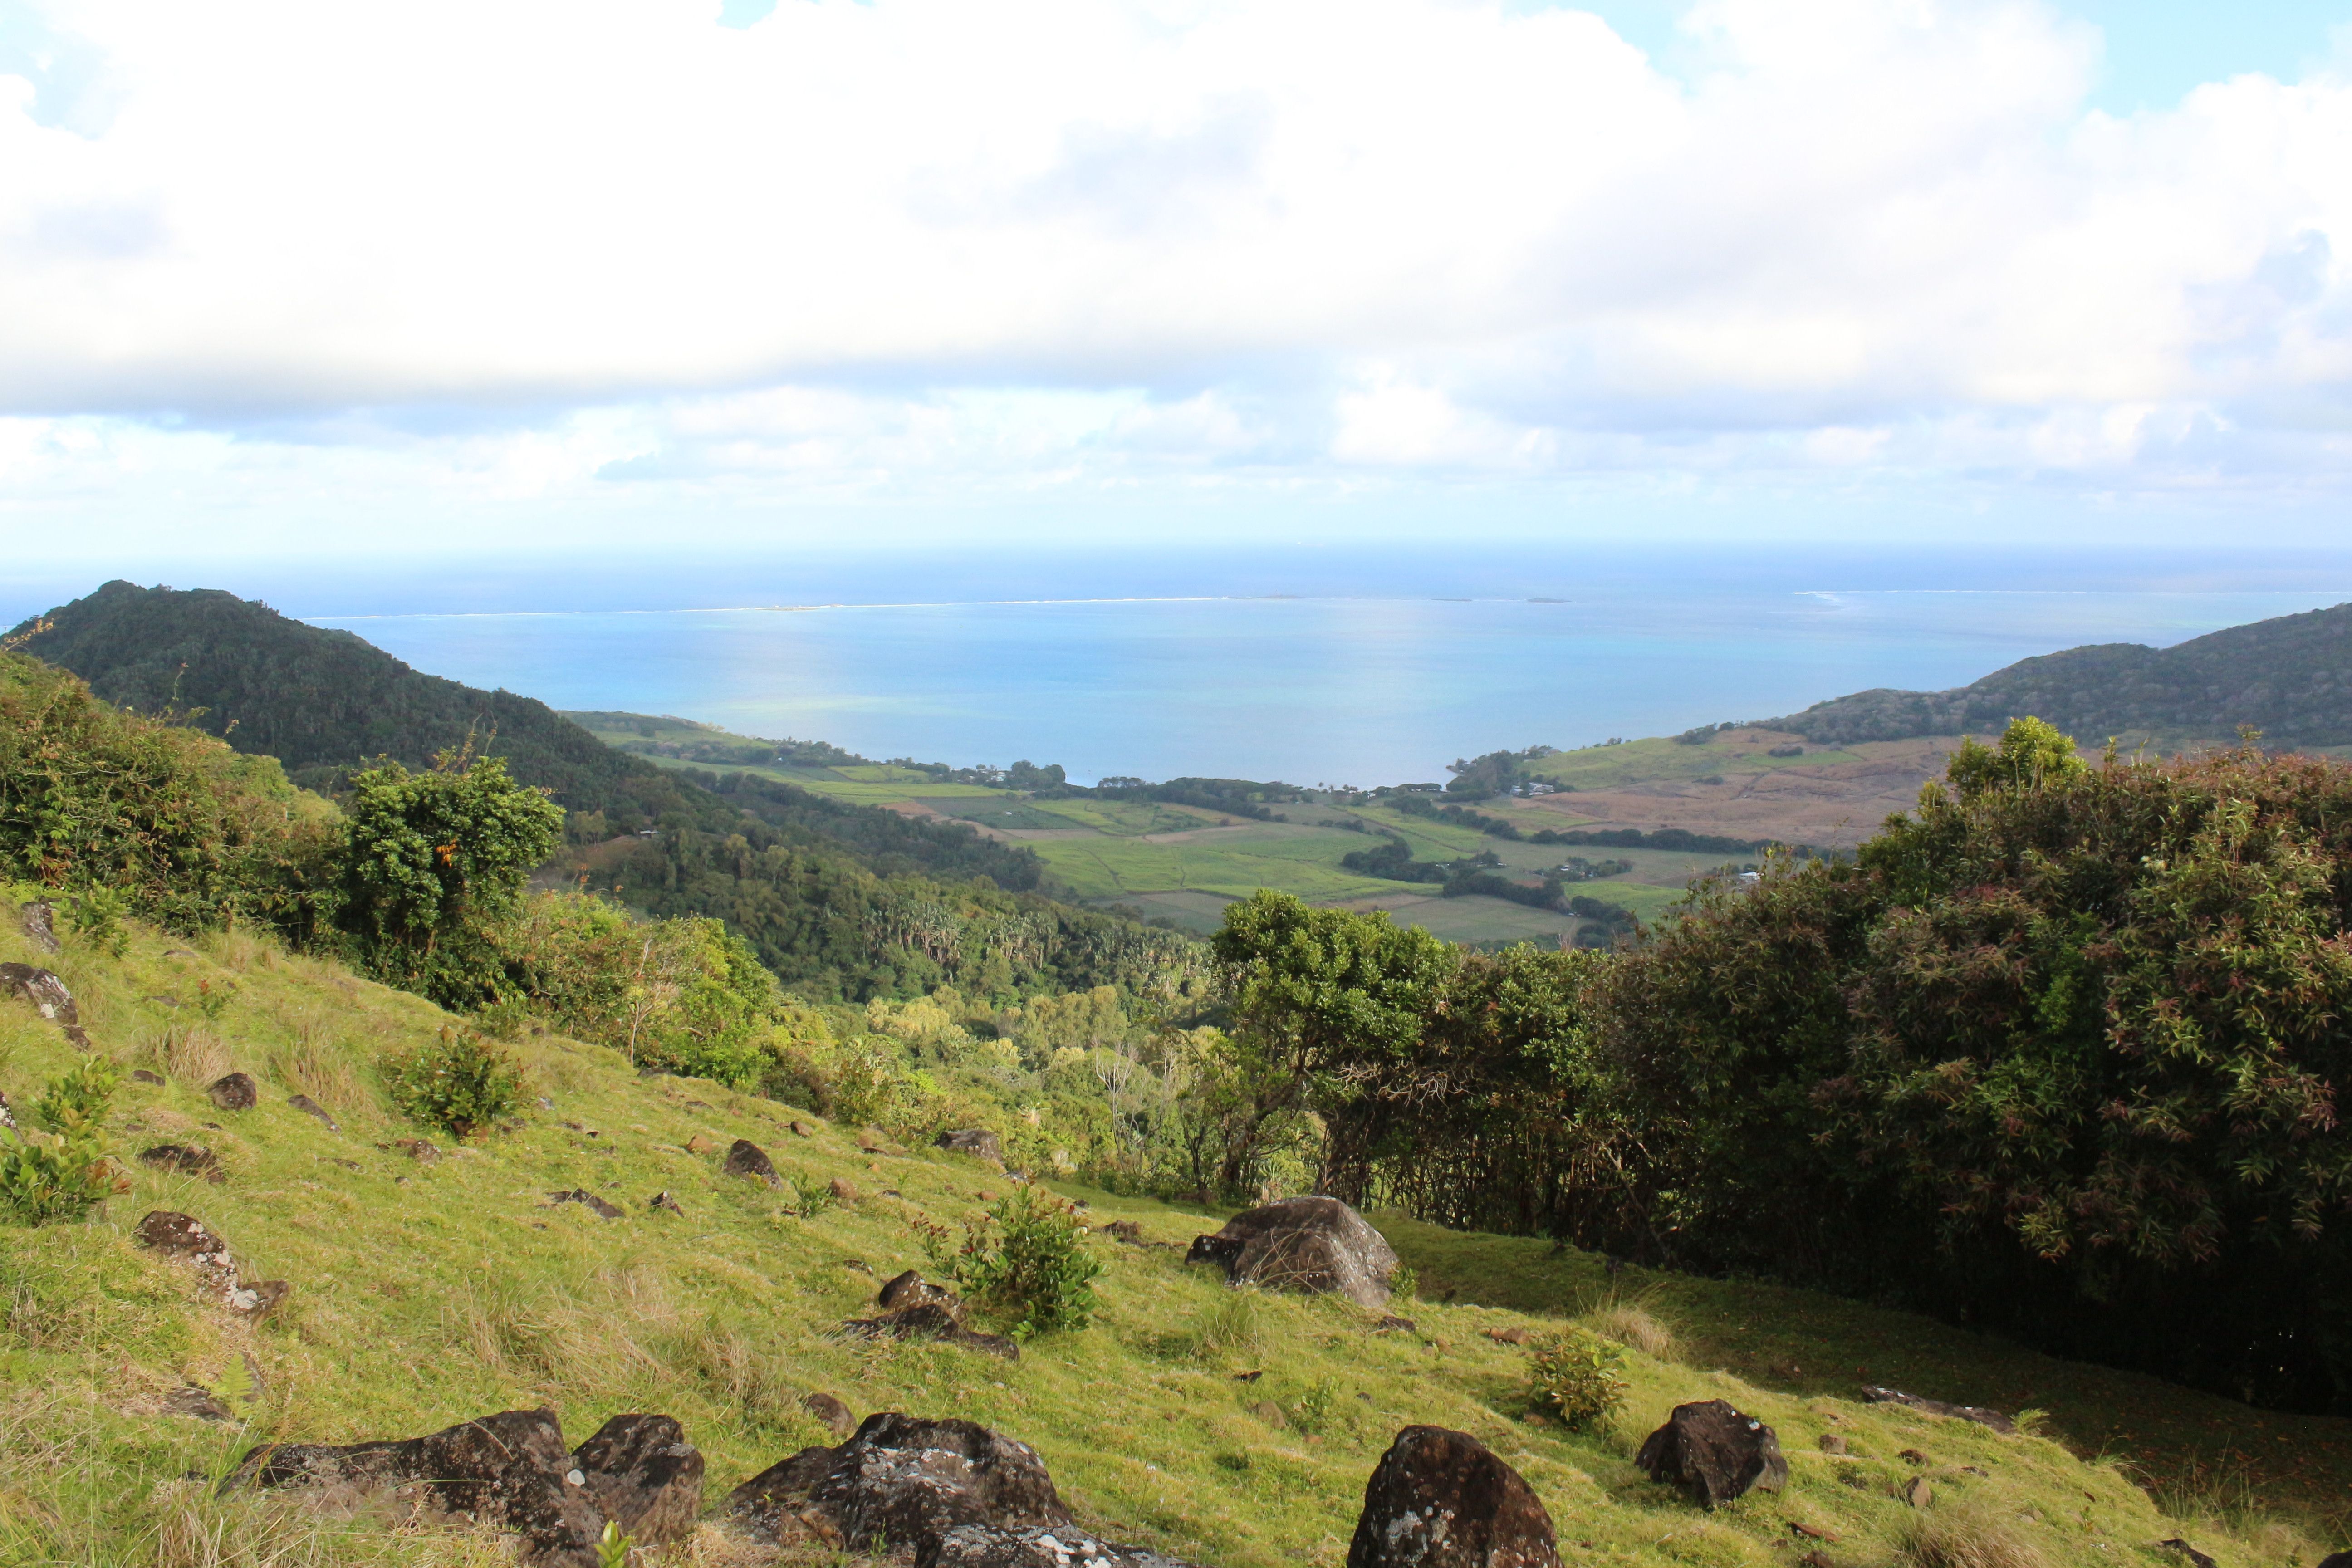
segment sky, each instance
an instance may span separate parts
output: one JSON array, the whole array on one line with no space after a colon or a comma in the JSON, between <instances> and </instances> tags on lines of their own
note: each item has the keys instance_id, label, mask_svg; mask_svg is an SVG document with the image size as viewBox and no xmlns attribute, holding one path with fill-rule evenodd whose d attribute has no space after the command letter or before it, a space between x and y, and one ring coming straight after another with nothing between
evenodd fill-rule
<instances>
[{"instance_id":1,"label":"sky","mask_svg":"<svg viewBox=\"0 0 2352 1568\"><path fill-rule=\"evenodd\" d=\"M1662 540L2322 548L2342 543L2352 479L2352 0L1600 0L1593 7L1517 0L505 0L505 4L0 0L0 525L12 562L129 573L165 560L668 556L761 551Z\"/></svg>"}]
</instances>

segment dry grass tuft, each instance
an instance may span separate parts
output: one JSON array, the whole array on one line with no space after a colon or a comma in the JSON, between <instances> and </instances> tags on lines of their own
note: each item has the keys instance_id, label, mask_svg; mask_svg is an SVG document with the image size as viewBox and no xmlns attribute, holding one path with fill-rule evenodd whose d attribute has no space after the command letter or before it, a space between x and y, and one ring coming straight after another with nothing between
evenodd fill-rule
<instances>
[{"instance_id":1,"label":"dry grass tuft","mask_svg":"<svg viewBox=\"0 0 2352 1568\"><path fill-rule=\"evenodd\" d=\"M1680 1348L1675 1332L1639 1304L1629 1302L1611 1302L1587 1315L1585 1322L1594 1332L1656 1360L1673 1360Z\"/></svg>"},{"instance_id":2,"label":"dry grass tuft","mask_svg":"<svg viewBox=\"0 0 2352 1568\"><path fill-rule=\"evenodd\" d=\"M270 1047L265 1060L265 1071L278 1084L307 1096L340 1119L373 1107L373 1098L349 1055L324 1045L325 1032L321 1020L314 1014L297 1022L292 1041Z\"/></svg>"},{"instance_id":3,"label":"dry grass tuft","mask_svg":"<svg viewBox=\"0 0 2352 1568\"><path fill-rule=\"evenodd\" d=\"M1254 1357L1263 1351L1266 1332L1260 1306L1253 1292L1230 1291L1202 1313L1189 1338L1189 1352L1198 1359L1212 1360L1225 1356Z\"/></svg>"},{"instance_id":4,"label":"dry grass tuft","mask_svg":"<svg viewBox=\"0 0 2352 1568\"><path fill-rule=\"evenodd\" d=\"M233 1058L226 1042L215 1032L197 1026L170 1025L147 1042L140 1053L143 1063L183 1083L203 1089L233 1069Z\"/></svg>"},{"instance_id":5,"label":"dry grass tuft","mask_svg":"<svg viewBox=\"0 0 2352 1568\"><path fill-rule=\"evenodd\" d=\"M1962 1505L1932 1509L1912 1521L1902 1542L1905 1558L1916 1568L2048 1568L2048 1559L2011 1522L1987 1508Z\"/></svg>"}]
</instances>

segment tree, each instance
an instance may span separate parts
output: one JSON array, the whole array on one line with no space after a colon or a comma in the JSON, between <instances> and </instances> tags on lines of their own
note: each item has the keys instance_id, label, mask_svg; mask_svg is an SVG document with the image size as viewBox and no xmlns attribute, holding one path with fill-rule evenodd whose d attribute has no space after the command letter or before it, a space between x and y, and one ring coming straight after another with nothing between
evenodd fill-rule
<instances>
[{"instance_id":1,"label":"tree","mask_svg":"<svg viewBox=\"0 0 2352 1568\"><path fill-rule=\"evenodd\" d=\"M563 813L542 791L513 783L501 759L445 752L434 771L415 774L395 761L352 775L341 867L343 929L355 940L361 964L387 983L423 993L446 1006L467 1008L498 999L500 965L493 938L499 926L517 914L526 879L554 848L563 827Z\"/></svg>"},{"instance_id":2,"label":"tree","mask_svg":"<svg viewBox=\"0 0 2352 1568\"><path fill-rule=\"evenodd\" d=\"M1460 951L1417 928L1397 926L1384 914L1315 909L1291 895L1265 889L1229 907L1211 946L1235 1016L1236 1067L1245 1110L1237 1118L1218 1176L1228 1194L1238 1190L1241 1175L1263 1152L1265 1137L1282 1120L1304 1110L1336 1110L1356 1095L1359 1086L1417 1048L1434 1001L1460 963Z\"/></svg>"}]
</instances>

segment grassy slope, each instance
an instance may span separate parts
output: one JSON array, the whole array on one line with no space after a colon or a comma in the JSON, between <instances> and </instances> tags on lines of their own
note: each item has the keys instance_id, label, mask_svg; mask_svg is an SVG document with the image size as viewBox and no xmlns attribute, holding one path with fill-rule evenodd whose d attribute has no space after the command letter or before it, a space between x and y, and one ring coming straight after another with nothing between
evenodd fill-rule
<instances>
[{"instance_id":1,"label":"grassy slope","mask_svg":"<svg viewBox=\"0 0 2352 1568\"><path fill-rule=\"evenodd\" d=\"M424 1165L384 1145L415 1133L387 1112L371 1066L381 1051L426 1037L446 1021L427 1005L236 935L180 945L141 931L121 961L74 948L52 963L74 988L100 1049L169 1072L168 1087L127 1086L111 1125L126 1152L163 1138L208 1142L230 1173L221 1186L147 1172L86 1226L0 1232L0 1563L486 1563L480 1541L359 1532L327 1540L268 1510L216 1502L183 1475L217 1476L249 1442L409 1436L496 1408L551 1403L576 1441L611 1413L652 1408L677 1415L709 1458L711 1496L822 1434L797 1405L805 1391L832 1390L856 1408L966 1415L1035 1444L1082 1519L1221 1568L1336 1568L1374 1460L1399 1426L1429 1421L1476 1433L1519 1466L1552 1510L1572 1561L1734 1564L1783 1563L1794 1519L1843 1537L1832 1562L1885 1562L1917 1516L1892 1493L1915 1473L1898 1451L1922 1450L1938 1521L1989 1510L2057 1563L2162 1562L2141 1549L2179 1531L2114 1463L2085 1463L2057 1443L1848 1404L1849 1366L1944 1397L2033 1397L2082 1445L2203 1458L2247 1448L2283 1500L2335 1506L2352 1470L2333 1423L2272 1418L2137 1378L2052 1363L1916 1320L1801 1293L1666 1278L1639 1281L1650 1311L1685 1336L1683 1357L1630 1354L1631 1401L1605 1430L1578 1436L1528 1415L1518 1352L1481 1334L1591 1310L1616 1289L1596 1258L1386 1221L1423 1284L1419 1335L1370 1335L1365 1314L1346 1303L1233 1293L1175 1251L1213 1216L1089 1193L1098 1216L1134 1216L1163 1248L1108 1245L1098 1324L1035 1344L1016 1366L942 1347L845 1344L826 1330L866 1306L877 1279L919 1261L910 1218L951 1223L1003 1178L941 1152L864 1155L841 1130L793 1138L783 1108L684 1079L637 1080L611 1052L543 1036L518 1047L553 1109L460 1156ZM1639 1438L1675 1402L1722 1395L1776 1425L1795 1472L1790 1490L1704 1517L1645 1482L1629 1462ZM128 1230L157 1206L196 1214L261 1274L294 1282L289 1304L258 1329L232 1324L192 1298L183 1274L131 1247ZM760 1141L789 1173L850 1179L866 1196L806 1222L684 1145L698 1132ZM0 1083L18 1103L73 1058L55 1029L11 1002L0 1007ZM159 1413L161 1398L187 1379L214 1384L249 1351L268 1391L244 1430ZM2230 1568L2314 1554L2284 1534L2229 1536L2200 1521L2189 1532ZM263 1106L237 1116L215 1111L196 1087L233 1063L263 1079ZM239 988L215 1033L160 998L192 999L200 979ZM1296 1411L1329 1405L1318 1436L1252 1411L1263 1400ZM610 1223L548 1194L592 1187L627 1211ZM301 1089L342 1120L336 1134L283 1103ZM2292 1436L2305 1471L2273 1464L2272 1436ZM1848 1435L1855 1457L1832 1459L1814 1440L1829 1429ZM675 1194L683 1216L647 1210L656 1190ZM686 1558L741 1562L709 1540ZM10 931L0 958L35 960Z\"/></svg>"}]
</instances>

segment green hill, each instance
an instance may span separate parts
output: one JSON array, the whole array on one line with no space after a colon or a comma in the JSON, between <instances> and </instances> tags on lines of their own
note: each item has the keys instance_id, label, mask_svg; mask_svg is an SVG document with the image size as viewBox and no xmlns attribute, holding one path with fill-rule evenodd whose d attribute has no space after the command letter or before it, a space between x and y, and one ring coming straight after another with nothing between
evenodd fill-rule
<instances>
[{"instance_id":1,"label":"green hill","mask_svg":"<svg viewBox=\"0 0 2352 1568\"><path fill-rule=\"evenodd\" d=\"M2161 650L2137 644L2092 645L2020 661L1962 688L1935 693L1876 689L1817 704L1797 714L1765 721L1765 728L1799 733L1816 744L1832 745L1998 731L2011 718L2035 715L2087 742L2110 736L2153 738L2161 742L2227 740L2250 724L2274 746L2325 747L2352 744L2352 604L2227 628Z\"/></svg>"},{"instance_id":2,"label":"green hill","mask_svg":"<svg viewBox=\"0 0 2352 1568\"><path fill-rule=\"evenodd\" d=\"M618 1411L668 1412L709 1458L705 1525L695 1542L650 1561L709 1567L857 1559L780 1555L723 1540L714 1517L728 1488L805 1445L832 1440L800 1402L821 1391L868 1411L964 1415L1034 1446L1085 1526L1221 1568L1337 1568L1375 1460L1401 1426L1426 1421L1476 1435L1522 1472L1558 1523L1564 1561L1651 1567L1795 1563L2184 1564L2157 1542L2183 1538L2227 1568L2316 1562L2352 1476L2341 1422L2262 1412L2137 1376L2053 1361L1927 1321L1795 1290L1615 1268L1598 1256L1375 1216L1421 1280L1411 1331L1384 1332L1345 1300L1233 1291L1181 1249L1218 1214L1054 1184L1090 1205L1100 1308L1092 1326L1034 1339L1012 1364L942 1343L845 1341L835 1325L869 1313L877 1279L925 1262L917 1225L956 1226L1006 1178L976 1160L920 1146L915 1124L868 1152L849 1127L692 1079L639 1079L618 1052L540 1034L514 1046L529 1078L520 1124L459 1147L398 1117L377 1062L459 1023L424 1003L238 931L187 939L133 925L121 955L70 937L61 956L37 952L8 920L0 959L53 965L76 994L97 1051L163 1080L124 1085L103 1125L128 1184L85 1223L0 1228L0 1563L307 1568L361 1563L484 1568L505 1556L479 1536L214 1495L212 1485L255 1443L404 1437L499 1409L551 1406L574 1442ZM1775 1426L1793 1473L1788 1489L1704 1513L1633 1468L1633 1449L1674 1403L1725 1397ZM1591 1431L1573 1434L1529 1406L1524 1350L1495 1337L1573 1322L1624 1342L1625 1406ZM238 1320L131 1236L150 1210L190 1213L227 1240L248 1276L288 1280L285 1302L258 1324ZM24 1003L0 1000L0 1088L24 1112L44 1081L84 1059ZM2047 1422L2019 1436L1854 1398L1864 1381L1948 1399L2041 1406ZM733 1138L751 1138L803 1184L847 1184L856 1195L798 1218L795 1194L722 1173ZM204 1145L224 1172L217 1184L138 1159L161 1142ZM260 1081L257 1109L222 1111L203 1086L233 1067ZM620 1212L611 1220L553 1194L594 1193ZM1024 1128L1017 1100L988 1112L1009 1138ZM333 1115L335 1129L288 1104L299 1091ZM1100 1226L1135 1223L1142 1246L1112 1241ZM233 998L213 1016L194 1008L199 994Z\"/></svg>"},{"instance_id":3,"label":"green hill","mask_svg":"<svg viewBox=\"0 0 2352 1568\"><path fill-rule=\"evenodd\" d=\"M81 677L99 696L140 711L172 716L247 753L278 757L297 782L332 793L351 771L382 755L418 769L472 738L479 751L506 759L513 777L545 788L570 811L569 847L550 868L561 879L587 879L657 915L716 915L751 942L762 962L787 984L814 995L908 995L950 982L1023 991L1135 984L1167 968L1181 938L1039 896L1043 867L1033 851L986 838L962 824L918 818L738 768L682 768L616 750L535 700L425 676L348 632L315 628L222 591L150 589L118 581L15 628L8 646Z\"/></svg>"}]
</instances>

